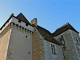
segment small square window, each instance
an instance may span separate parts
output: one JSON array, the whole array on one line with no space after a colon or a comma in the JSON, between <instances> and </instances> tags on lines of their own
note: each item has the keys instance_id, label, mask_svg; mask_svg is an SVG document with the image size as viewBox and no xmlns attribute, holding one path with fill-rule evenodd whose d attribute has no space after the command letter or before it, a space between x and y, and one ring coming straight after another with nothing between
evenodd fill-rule
<instances>
[{"instance_id":1,"label":"small square window","mask_svg":"<svg viewBox=\"0 0 80 60\"><path fill-rule=\"evenodd\" d=\"M27 22L26 25L27 26L28 26Z\"/></svg>"},{"instance_id":2,"label":"small square window","mask_svg":"<svg viewBox=\"0 0 80 60\"><path fill-rule=\"evenodd\" d=\"M27 39L27 34L26 37Z\"/></svg>"},{"instance_id":3,"label":"small square window","mask_svg":"<svg viewBox=\"0 0 80 60\"><path fill-rule=\"evenodd\" d=\"M27 53L30 54L30 52Z\"/></svg>"},{"instance_id":4,"label":"small square window","mask_svg":"<svg viewBox=\"0 0 80 60\"><path fill-rule=\"evenodd\" d=\"M22 21L18 20L19 23L22 23L20 22Z\"/></svg>"}]
</instances>

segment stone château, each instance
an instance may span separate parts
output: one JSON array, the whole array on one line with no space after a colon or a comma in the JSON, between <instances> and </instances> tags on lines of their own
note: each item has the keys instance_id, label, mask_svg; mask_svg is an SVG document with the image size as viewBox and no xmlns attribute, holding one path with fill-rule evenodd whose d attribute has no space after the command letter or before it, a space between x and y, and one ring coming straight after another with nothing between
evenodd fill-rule
<instances>
[{"instance_id":1,"label":"stone ch\u00e2teau","mask_svg":"<svg viewBox=\"0 0 80 60\"><path fill-rule=\"evenodd\" d=\"M37 18L34 18L30 23L22 13L18 14L20 15L14 16L13 12L8 19L3 25L0 29L0 60L80 60L80 43L79 32L68 23L67 23L60 27L56 29L56 31L52 33L50 32L46 29L42 27L37 24Z\"/></svg>"}]
</instances>

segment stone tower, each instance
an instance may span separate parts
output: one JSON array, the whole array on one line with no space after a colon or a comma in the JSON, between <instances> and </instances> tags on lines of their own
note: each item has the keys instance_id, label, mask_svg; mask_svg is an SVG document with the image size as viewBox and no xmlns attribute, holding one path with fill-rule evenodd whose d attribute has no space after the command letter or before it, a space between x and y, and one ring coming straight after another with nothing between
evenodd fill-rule
<instances>
[{"instance_id":1,"label":"stone tower","mask_svg":"<svg viewBox=\"0 0 80 60\"><path fill-rule=\"evenodd\" d=\"M14 14L11 14L11 16L9 18L1 28L0 31L0 59L3 60L32 60L32 34L34 29L33 28L31 25L22 13L19 14L19 15L15 17Z\"/></svg>"},{"instance_id":2,"label":"stone tower","mask_svg":"<svg viewBox=\"0 0 80 60\"><path fill-rule=\"evenodd\" d=\"M60 43L61 41L63 53L64 59L65 60L80 60L80 47L78 46L80 46L79 33L80 32L78 32L68 23L65 24L56 30L53 34L54 38L58 40Z\"/></svg>"}]
</instances>

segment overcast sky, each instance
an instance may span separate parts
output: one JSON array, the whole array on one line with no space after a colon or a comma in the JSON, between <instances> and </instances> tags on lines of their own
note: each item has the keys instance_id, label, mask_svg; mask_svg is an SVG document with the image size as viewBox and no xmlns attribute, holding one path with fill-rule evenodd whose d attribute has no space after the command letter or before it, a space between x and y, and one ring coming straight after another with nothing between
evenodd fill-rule
<instances>
[{"instance_id":1,"label":"overcast sky","mask_svg":"<svg viewBox=\"0 0 80 60\"><path fill-rule=\"evenodd\" d=\"M37 18L38 20L38 25L39 25L47 29L51 32L53 32L58 28L63 25L67 22L69 22L76 30L80 32L80 1L76 0L0 0L0 28L9 17L11 13L14 13L15 16L22 12L29 21L30 21L34 18Z\"/></svg>"}]
</instances>

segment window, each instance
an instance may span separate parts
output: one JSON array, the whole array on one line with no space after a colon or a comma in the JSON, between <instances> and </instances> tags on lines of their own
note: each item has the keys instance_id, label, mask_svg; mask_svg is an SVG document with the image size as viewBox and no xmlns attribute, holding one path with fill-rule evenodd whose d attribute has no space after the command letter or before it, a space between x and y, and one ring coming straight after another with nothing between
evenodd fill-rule
<instances>
[{"instance_id":1,"label":"window","mask_svg":"<svg viewBox=\"0 0 80 60\"><path fill-rule=\"evenodd\" d=\"M55 45L51 44L51 48L52 54L56 54L56 52Z\"/></svg>"},{"instance_id":2,"label":"window","mask_svg":"<svg viewBox=\"0 0 80 60\"><path fill-rule=\"evenodd\" d=\"M75 39L78 44L78 39L76 35L75 38Z\"/></svg>"},{"instance_id":3,"label":"window","mask_svg":"<svg viewBox=\"0 0 80 60\"><path fill-rule=\"evenodd\" d=\"M27 34L26 37L27 39Z\"/></svg>"},{"instance_id":4,"label":"window","mask_svg":"<svg viewBox=\"0 0 80 60\"><path fill-rule=\"evenodd\" d=\"M64 36L62 35L61 34L61 38L62 50L65 51L65 45Z\"/></svg>"},{"instance_id":5,"label":"window","mask_svg":"<svg viewBox=\"0 0 80 60\"><path fill-rule=\"evenodd\" d=\"M18 20L19 23L22 23L20 22L22 21Z\"/></svg>"},{"instance_id":6,"label":"window","mask_svg":"<svg viewBox=\"0 0 80 60\"><path fill-rule=\"evenodd\" d=\"M27 26L28 26L27 22L26 25Z\"/></svg>"},{"instance_id":7,"label":"window","mask_svg":"<svg viewBox=\"0 0 80 60\"><path fill-rule=\"evenodd\" d=\"M61 35L61 44L64 45L65 45L65 43L63 35Z\"/></svg>"},{"instance_id":8,"label":"window","mask_svg":"<svg viewBox=\"0 0 80 60\"><path fill-rule=\"evenodd\" d=\"M77 36L74 36L74 39L78 45L80 44Z\"/></svg>"}]
</instances>

